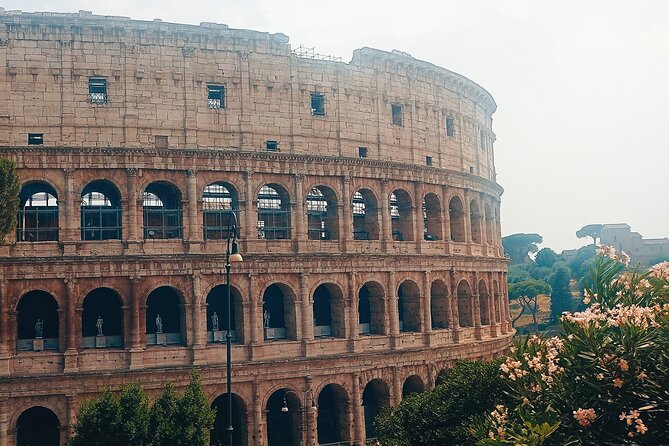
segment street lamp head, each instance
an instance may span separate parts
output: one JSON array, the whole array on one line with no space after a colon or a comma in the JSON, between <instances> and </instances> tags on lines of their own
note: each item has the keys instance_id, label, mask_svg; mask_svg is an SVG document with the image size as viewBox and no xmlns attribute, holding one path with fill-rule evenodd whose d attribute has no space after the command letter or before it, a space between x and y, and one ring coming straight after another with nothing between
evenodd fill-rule
<instances>
[{"instance_id":1,"label":"street lamp head","mask_svg":"<svg viewBox=\"0 0 669 446\"><path fill-rule=\"evenodd\" d=\"M233 241L232 243L230 256L229 258L229 262L232 263L239 263L243 261L243 259L241 255L238 250L238 246L237 242Z\"/></svg>"}]
</instances>

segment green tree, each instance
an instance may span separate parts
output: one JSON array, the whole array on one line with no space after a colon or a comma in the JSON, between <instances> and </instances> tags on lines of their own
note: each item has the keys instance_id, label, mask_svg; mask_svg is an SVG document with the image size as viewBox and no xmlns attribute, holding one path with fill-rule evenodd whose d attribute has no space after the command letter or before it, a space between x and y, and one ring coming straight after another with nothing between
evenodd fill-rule
<instances>
[{"instance_id":1,"label":"green tree","mask_svg":"<svg viewBox=\"0 0 669 446\"><path fill-rule=\"evenodd\" d=\"M168 446L176 444L175 440L178 436L178 411L179 399L172 384L168 382L164 386L163 392L159 395L151 409L150 418L151 446Z\"/></svg>"},{"instance_id":2,"label":"green tree","mask_svg":"<svg viewBox=\"0 0 669 446\"><path fill-rule=\"evenodd\" d=\"M542 242L543 238L538 234L517 233L502 238L502 241L505 253L510 257L512 264L519 264L531 262L529 255L531 253L537 252L538 250L537 244Z\"/></svg>"},{"instance_id":3,"label":"green tree","mask_svg":"<svg viewBox=\"0 0 669 446\"><path fill-rule=\"evenodd\" d=\"M514 323L524 314L526 310L529 310L532 317L534 327L536 328L538 324L537 320L538 298L539 295L546 295L550 293L551 289L547 283L541 280L530 279L524 281L512 284L509 287L508 294L510 299L517 300L521 307L521 312L511 321Z\"/></svg>"},{"instance_id":4,"label":"green tree","mask_svg":"<svg viewBox=\"0 0 669 446\"><path fill-rule=\"evenodd\" d=\"M563 312L567 311L571 311L571 306L572 298L570 289L571 273L567 265L561 262L559 262L554 265L553 272L548 278L548 282L551 288L551 318L554 322L558 321Z\"/></svg>"},{"instance_id":5,"label":"green tree","mask_svg":"<svg viewBox=\"0 0 669 446\"><path fill-rule=\"evenodd\" d=\"M132 383L122 387L119 398L120 412L120 430L124 439L124 444L131 446L142 446L148 444L149 436L149 421L150 411L149 398L139 383Z\"/></svg>"},{"instance_id":6,"label":"green tree","mask_svg":"<svg viewBox=\"0 0 669 446\"><path fill-rule=\"evenodd\" d=\"M555 263L559 260L559 255L549 248L545 247L538 251L535 258L535 262L538 267L545 267L552 268Z\"/></svg>"},{"instance_id":7,"label":"green tree","mask_svg":"<svg viewBox=\"0 0 669 446\"><path fill-rule=\"evenodd\" d=\"M181 440L179 443L173 443L174 445L189 446L208 446L210 438L210 431L213 427L215 419L215 410L210 406L202 388L201 380L197 372L191 370L190 381L185 390L184 394L177 404L177 426Z\"/></svg>"},{"instance_id":8,"label":"green tree","mask_svg":"<svg viewBox=\"0 0 669 446\"><path fill-rule=\"evenodd\" d=\"M523 267L525 265L510 265L508 269L508 273L507 277L508 283L515 283L530 279L532 278L530 274L527 269Z\"/></svg>"},{"instance_id":9,"label":"green tree","mask_svg":"<svg viewBox=\"0 0 669 446\"><path fill-rule=\"evenodd\" d=\"M500 388L501 380L499 370L499 362L465 361L458 361L455 366L447 371L441 384L430 391L410 396L402 401L400 405L381 414L376 421L376 427L380 442L385 446L433 446L473 444L469 426L480 415L493 409L495 405L505 401L506 397Z\"/></svg>"},{"instance_id":10,"label":"green tree","mask_svg":"<svg viewBox=\"0 0 669 446\"><path fill-rule=\"evenodd\" d=\"M596 245L597 241L599 237L604 226L603 224L590 224L584 226L577 231L576 232L576 236L579 238L591 237L593 240L593 245Z\"/></svg>"},{"instance_id":11,"label":"green tree","mask_svg":"<svg viewBox=\"0 0 669 446\"><path fill-rule=\"evenodd\" d=\"M0 158L0 246L4 241L5 237L16 228L19 203L20 184L20 180L16 171L16 165L11 161L6 159Z\"/></svg>"}]
</instances>

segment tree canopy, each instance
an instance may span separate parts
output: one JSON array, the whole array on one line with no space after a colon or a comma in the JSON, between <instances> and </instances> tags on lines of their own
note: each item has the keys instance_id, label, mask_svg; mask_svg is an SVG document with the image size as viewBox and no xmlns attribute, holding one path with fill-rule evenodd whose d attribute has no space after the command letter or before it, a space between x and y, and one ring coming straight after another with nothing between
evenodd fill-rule
<instances>
[{"instance_id":1,"label":"tree canopy","mask_svg":"<svg viewBox=\"0 0 669 446\"><path fill-rule=\"evenodd\" d=\"M589 224L584 226L576 232L576 236L579 238L591 237L593 240L593 244L596 244L602 230L604 226L603 224Z\"/></svg>"},{"instance_id":2,"label":"tree canopy","mask_svg":"<svg viewBox=\"0 0 669 446\"><path fill-rule=\"evenodd\" d=\"M6 159L0 158L0 246L4 241L4 237L16 228L18 208L19 206L20 181L17 173L15 164L11 161Z\"/></svg>"},{"instance_id":3,"label":"tree canopy","mask_svg":"<svg viewBox=\"0 0 669 446\"><path fill-rule=\"evenodd\" d=\"M533 324L537 326L538 295L548 295L551 291L551 286L542 280L530 279L516 283L510 284L508 292L509 299L517 300L522 308L520 312L513 321L515 323L525 312L525 310L529 310L532 316Z\"/></svg>"},{"instance_id":4,"label":"tree canopy","mask_svg":"<svg viewBox=\"0 0 669 446\"><path fill-rule=\"evenodd\" d=\"M538 251L535 258L535 262L538 267L545 267L552 268L555 263L560 259L559 255L551 249L546 247Z\"/></svg>"},{"instance_id":5,"label":"tree canopy","mask_svg":"<svg viewBox=\"0 0 669 446\"><path fill-rule=\"evenodd\" d=\"M542 242L544 238L540 235L535 233L528 234L524 233L517 233L502 238L503 247L505 252L511 259L511 264L518 264L530 262L529 254L539 251L537 244Z\"/></svg>"}]
</instances>

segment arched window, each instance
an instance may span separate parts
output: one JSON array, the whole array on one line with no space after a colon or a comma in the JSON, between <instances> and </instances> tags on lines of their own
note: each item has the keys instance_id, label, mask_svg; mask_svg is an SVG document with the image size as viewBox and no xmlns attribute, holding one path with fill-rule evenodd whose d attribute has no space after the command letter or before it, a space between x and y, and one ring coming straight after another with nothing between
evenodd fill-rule
<instances>
[{"instance_id":1,"label":"arched window","mask_svg":"<svg viewBox=\"0 0 669 446\"><path fill-rule=\"evenodd\" d=\"M335 284L322 284L315 290L314 295L313 313L314 321L314 336L319 337L328 337L326 336L340 337L344 337L344 315L343 296L340 289Z\"/></svg>"},{"instance_id":2,"label":"arched window","mask_svg":"<svg viewBox=\"0 0 669 446\"><path fill-rule=\"evenodd\" d=\"M58 305L54 297L50 294L44 291L36 290L28 293L21 297L17 307L17 328L18 332L17 341L17 350L59 350L59 328Z\"/></svg>"},{"instance_id":3,"label":"arched window","mask_svg":"<svg viewBox=\"0 0 669 446\"><path fill-rule=\"evenodd\" d=\"M457 195L451 198L449 205L449 210L450 230L451 240L457 242L465 242L465 237L464 214L463 205L461 200Z\"/></svg>"},{"instance_id":4,"label":"arched window","mask_svg":"<svg viewBox=\"0 0 669 446\"><path fill-rule=\"evenodd\" d=\"M207 336L208 342L225 342L228 319L227 285L217 285L208 294L206 299L207 327ZM241 295L235 287L230 288L230 294L232 302L232 312L230 320L231 328L231 341L243 343L243 321L242 300Z\"/></svg>"},{"instance_id":5,"label":"arched window","mask_svg":"<svg viewBox=\"0 0 669 446\"><path fill-rule=\"evenodd\" d=\"M478 244L482 243L481 232L481 217L480 210L478 204L474 199L470 203L470 216L471 234L472 242Z\"/></svg>"},{"instance_id":6,"label":"arched window","mask_svg":"<svg viewBox=\"0 0 669 446\"><path fill-rule=\"evenodd\" d=\"M472 302L472 293L469 284L463 279L458 285L457 290L458 312L460 327L473 327Z\"/></svg>"},{"instance_id":7,"label":"arched window","mask_svg":"<svg viewBox=\"0 0 669 446\"><path fill-rule=\"evenodd\" d=\"M432 329L434 330L448 328L448 307L449 305L447 288L444 282L440 280L432 282L431 289L431 309Z\"/></svg>"},{"instance_id":8,"label":"arched window","mask_svg":"<svg viewBox=\"0 0 669 446\"><path fill-rule=\"evenodd\" d=\"M179 293L175 289L168 286L163 286L152 291L147 300L146 321L146 345L165 344L182 344L184 340L183 334L185 330L183 314L183 307Z\"/></svg>"},{"instance_id":9,"label":"arched window","mask_svg":"<svg viewBox=\"0 0 669 446\"><path fill-rule=\"evenodd\" d=\"M419 375L413 375L408 377L405 381L403 385L402 392L402 399L403 399L413 394L423 393L424 389L424 384Z\"/></svg>"},{"instance_id":10,"label":"arched window","mask_svg":"<svg viewBox=\"0 0 669 446\"><path fill-rule=\"evenodd\" d=\"M268 400L266 409L267 435L267 442L268 446L287 446L300 444L302 440L301 436L302 428L302 417L300 400L294 392L287 389L281 389L274 392ZM288 410L283 409L285 406Z\"/></svg>"},{"instance_id":11,"label":"arched window","mask_svg":"<svg viewBox=\"0 0 669 446\"><path fill-rule=\"evenodd\" d=\"M293 294L289 287L282 284L271 284L265 291L263 295L263 313L262 317L264 328L265 339L295 339L295 321L294 298Z\"/></svg>"},{"instance_id":12,"label":"arched window","mask_svg":"<svg viewBox=\"0 0 669 446\"><path fill-rule=\"evenodd\" d=\"M83 190L81 196L81 204L80 208L81 218L81 236L82 240L104 240L121 239L122 231L121 205L120 194L117 189L111 182L103 180L99 180L89 183Z\"/></svg>"},{"instance_id":13,"label":"arched window","mask_svg":"<svg viewBox=\"0 0 669 446\"><path fill-rule=\"evenodd\" d=\"M59 238L59 209L56 191L49 185L43 182L32 182L23 186L19 196L19 207L17 227L17 241L37 242L46 241L57 241Z\"/></svg>"},{"instance_id":14,"label":"arched window","mask_svg":"<svg viewBox=\"0 0 669 446\"><path fill-rule=\"evenodd\" d=\"M410 280L405 280L400 286L398 290L398 305L399 327L401 332L416 332L420 331L420 294L419 289L416 283Z\"/></svg>"},{"instance_id":15,"label":"arched window","mask_svg":"<svg viewBox=\"0 0 669 446\"><path fill-rule=\"evenodd\" d=\"M495 322L497 323L501 323L501 297L497 281L493 281L493 295Z\"/></svg>"},{"instance_id":16,"label":"arched window","mask_svg":"<svg viewBox=\"0 0 669 446\"><path fill-rule=\"evenodd\" d=\"M275 240L282 239L288 239L291 237L290 232L290 206L287 193L281 188L275 185L266 185L261 188L257 197L258 201L258 238L263 239Z\"/></svg>"},{"instance_id":17,"label":"arched window","mask_svg":"<svg viewBox=\"0 0 669 446\"><path fill-rule=\"evenodd\" d=\"M204 189L202 198L203 204L203 227L205 240L227 240L228 234L227 229L232 213L236 213L239 218L238 212L239 212L237 195L233 188L226 183L220 182L207 185Z\"/></svg>"},{"instance_id":18,"label":"arched window","mask_svg":"<svg viewBox=\"0 0 669 446\"><path fill-rule=\"evenodd\" d=\"M353 234L355 240L379 240L378 210L377 200L371 190L367 189L361 189L354 193L352 201L353 215Z\"/></svg>"},{"instance_id":19,"label":"arched window","mask_svg":"<svg viewBox=\"0 0 669 446\"><path fill-rule=\"evenodd\" d=\"M339 238L338 233L338 214L336 198L334 192L330 189L324 186L318 186L311 189L306 199L308 226L308 236L309 240L336 240Z\"/></svg>"},{"instance_id":20,"label":"arched window","mask_svg":"<svg viewBox=\"0 0 669 446\"><path fill-rule=\"evenodd\" d=\"M414 240L414 231L413 212L411 198L407 192L401 189L396 189L390 196L390 210L392 226L392 239L398 241L409 241Z\"/></svg>"},{"instance_id":21,"label":"arched window","mask_svg":"<svg viewBox=\"0 0 669 446\"><path fill-rule=\"evenodd\" d=\"M227 444L228 434L227 428L228 424L228 413L227 394L222 394L215 399L211 406L216 411L216 415L213 428L210 435L210 445L217 446ZM232 393L232 445L248 445L247 422L247 409L245 403L238 395Z\"/></svg>"},{"instance_id":22,"label":"arched window","mask_svg":"<svg viewBox=\"0 0 669 446\"><path fill-rule=\"evenodd\" d=\"M16 446L32 446L36 445L45 446L60 446L60 423L57 416L49 409L39 406L35 406L24 411L19 417L17 421L16 432Z\"/></svg>"},{"instance_id":23,"label":"arched window","mask_svg":"<svg viewBox=\"0 0 669 446\"><path fill-rule=\"evenodd\" d=\"M481 325L491 325L490 314L490 309L489 302L490 298L485 281L481 280L478 286L479 299L479 303L480 317Z\"/></svg>"},{"instance_id":24,"label":"arched window","mask_svg":"<svg viewBox=\"0 0 669 446\"><path fill-rule=\"evenodd\" d=\"M348 406L349 402L345 389L339 385L335 384L329 384L320 391L318 398L317 427L317 434L318 444L334 444L343 443L348 444L349 437Z\"/></svg>"},{"instance_id":25,"label":"arched window","mask_svg":"<svg viewBox=\"0 0 669 446\"><path fill-rule=\"evenodd\" d=\"M144 239L178 239L183 237L183 219L180 194L177 188L168 183L160 182L154 182L149 185L144 192L143 201Z\"/></svg>"},{"instance_id":26,"label":"arched window","mask_svg":"<svg viewBox=\"0 0 669 446\"><path fill-rule=\"evenodd\" d=\"M385 295L382 286L375 282L368 282L361 287L358 294L359 334L376 334L381 335L385 334Z\"/></svg>"},{"instance_id":27,"label":"arched window","mask_svg":"<svg viewBox=\"0 0 669 446\"><path fill-rule=\"evenodd\" d=\"M390 404L389 390L387 385L379 379L373 379L365 386L362 397L363 401L366 437L367 439L376 437L376 433L374 421L384 408L389 406Z\"/></svg>"},{"instance_id":28,"label":"arched window","mask_svg":"<svg viewBox=\"0 0 669 446\"><path fill-rule=\"evenodd\" d=\"M108 288L97 288L89 293L83 301L82 324L82 348L123 347L123 322L122 303L120 298L116 292Z\"/></svg>"},{"instance_id":29,"label":"arched window","mask_svg":"<svg viewBox=\"0 0 669 446\"><path fill-rule=\"evenodd\" d=\"M425 195L423 202L423 214L424 230L423 239L429 241L440 240L443 238L442 234L441 207L439 199L437 195L433 193L429 193Z\"/></svg>"}]
</instances>

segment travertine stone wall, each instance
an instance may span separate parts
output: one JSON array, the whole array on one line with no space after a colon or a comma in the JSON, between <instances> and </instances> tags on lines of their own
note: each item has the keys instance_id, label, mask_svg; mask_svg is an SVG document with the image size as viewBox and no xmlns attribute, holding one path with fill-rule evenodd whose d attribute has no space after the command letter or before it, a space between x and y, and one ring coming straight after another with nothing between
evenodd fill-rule
<instances>
[{"instance_id":1,"label":"travertine stone wall","mask_svg":"<svg viewBox=\"0 0 669 446\"><path fill-rule=\"evenodd\" d=\"M240 249L245 262L232 265L231 280L236 337L232 347L234 410L243 419L237 443L258 446L275 444L279 411L275 403L286 396L291 411L314 399L323 411L302 411L293 419L294 442L313 445L335 437L343 444L361 444L374 433L364 428L376 404L398 404L407 391L433 388L441 372L459 358L494 358L507 348L512 338L506 286L507 263L501 247L499 213L501 188L494 180L492 114L497 106L487 91L460 75L400 53L357 49L350 63L305 59L292 54L286 36L211 25L190 26L79 14L29 14L0 10L0 155L16 161L24 187L48 186L57 200L56 238L38 242L11 234L0 253L0 446L16 446L18 418L36 406L50 409L60 422L60 444L64 444L80 403L109 387L140 379L154 395L166 379L184 387L189 369L199 369L212 404L225 394L225 345L208 326L215 287L225 284L226 241L204 238L205 186L223 182L237 204ZM119 195L121 236L105 240L82 240L82 193L92 181L103 181ZM167 239L145 238L144 191L156 182L173 188L183 220L180 236ZM84 334L85 298L103 287L115 294L122 327L117 346ZM35 292L47 293L56 304L57 333L47 341L53 348L39 349L40 341L20 336L23 300ZM258 229L259 191L268 183L280 191L290 212L288 237L269 239ZM148 296L163 286L176 292L180 341L159 345ZM307 196L314 186L328 193L328 226L337 235L316 241L308 238ZM287 338L271 340L264 325L263 301L266 290L275 285L283 292ZM365 241L354 235L354 193L363 190L373 202L378 238ZM324 284L330 301L330 335L314 324L316 294ZM87 83L93 75L108 79L108 102L90 103ZM226 108L208 109L207 86L210 82L226 86ZM370 333L360 325L360 301L367 292L371 303ZM310 98L313 92L325 94L325 116L312 116ZM403 106L402 126L392 124L391 105ZM325 432L317 426L332 426L318 417L336 416L339 428ZM44 145L28 145L28 133L44 133ZM279 140L279 152L266 152L267 140ZM446 135L446 117L454 118L455 135ZM156 147L156 136L168 136L168 147ZM393 214L392 194L400 199L399 216ZM430 229L424 233L423 200ZM358 147L368 147L368 157L359 157Z\"/></svg>"}]
</instances>

